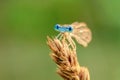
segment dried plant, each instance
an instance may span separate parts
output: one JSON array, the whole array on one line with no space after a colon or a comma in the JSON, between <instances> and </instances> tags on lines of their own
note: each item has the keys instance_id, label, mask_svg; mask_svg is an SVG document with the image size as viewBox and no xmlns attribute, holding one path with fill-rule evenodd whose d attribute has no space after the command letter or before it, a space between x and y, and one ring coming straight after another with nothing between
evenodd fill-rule
<instances>
[{"instance_id":1,"label":"dried plant","mask_svg":"<svg viewBox=\"0 0 120 80\"><path fill-rule=\"evenodd\" d=\"M57 65L58 66L57 71L58 74L65 80L90 80L89 72L87 68L85 67L81 67L77 59L76 49L74 49L70 48L70 45L64 40L60 40L56 38L52 39L48 37L47 36L47 41L48 39L47 43L51 50L52 51L50 55L53 60Z\"/></svg>"}]
</instances>

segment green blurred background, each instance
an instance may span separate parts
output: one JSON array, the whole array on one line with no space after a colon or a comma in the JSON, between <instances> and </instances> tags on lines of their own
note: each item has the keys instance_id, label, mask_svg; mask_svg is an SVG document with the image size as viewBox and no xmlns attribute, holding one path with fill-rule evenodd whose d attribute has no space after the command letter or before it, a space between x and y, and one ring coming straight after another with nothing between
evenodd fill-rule
<instances>
[{"instance_id":1,"label":"green blurred background","mask_svg":"<svg viewBox=\"0 0 120 80\"><path fill-rule=\"evenodd\" d=\"M53 30L53 28L56 23L65 24L69 24L75 21L79 21L79 22L83 21L87 23L89 27L92 31L93 36L93 40L92 41L87 48L83 48L83 47L77 44L77 48L78 58L79 61L82 66L87 66L89 69L91 77L91 80L120 80L120 0L0 0L0 80L64 80L59 76L55 73L55 71L57 66L56 65L51 59L49 55L50 51L48 46L46 44L46 37L47 35L52 37L57 35L59 33Z\"/></svg>"}]
</instances>

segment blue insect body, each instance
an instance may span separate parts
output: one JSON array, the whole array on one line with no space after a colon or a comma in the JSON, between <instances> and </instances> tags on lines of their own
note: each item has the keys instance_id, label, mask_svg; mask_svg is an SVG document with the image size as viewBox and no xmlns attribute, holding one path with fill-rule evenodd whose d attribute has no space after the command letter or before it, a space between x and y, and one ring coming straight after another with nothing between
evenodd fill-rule
<instances>
[{"instance_id":1,"label":"blue insect body","mask_svg":"<svg viewBox=\"0 0 120 80\"><path fill-rule=\"evenodd\" d=\"M55 25L55 28L53 28L57 31L62 32L72 32L73 31L73 27L71 26L61 26L59 24Z\"/></svg>"}]
</instances>

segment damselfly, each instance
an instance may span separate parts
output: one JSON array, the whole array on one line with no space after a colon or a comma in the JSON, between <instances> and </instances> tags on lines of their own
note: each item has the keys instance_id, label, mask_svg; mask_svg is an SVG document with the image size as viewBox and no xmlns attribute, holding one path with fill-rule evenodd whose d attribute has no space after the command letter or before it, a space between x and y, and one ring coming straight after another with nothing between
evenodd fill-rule
<instances>
[{"instance_id":1,"label":"damselfly","mask_svg":"<svg viewBox=\"0 0 120 80\"><path fill-rule=\"evenodd\" d=\"M58 34L57 38L61 40L62 39L64 38L65 39L70 43L73 48L76 48L76 46L74 42L71 37L75 38L78 43L85 47L86 47L91 40L92 38L92 34L90 30L87 26L86 23L82 22L78 23L80 22L75 22L70 25L68 24L62 25L58 25L60 24L55 25L55 30L60 32L60 34Z\"/></svg>"}]
</instances>

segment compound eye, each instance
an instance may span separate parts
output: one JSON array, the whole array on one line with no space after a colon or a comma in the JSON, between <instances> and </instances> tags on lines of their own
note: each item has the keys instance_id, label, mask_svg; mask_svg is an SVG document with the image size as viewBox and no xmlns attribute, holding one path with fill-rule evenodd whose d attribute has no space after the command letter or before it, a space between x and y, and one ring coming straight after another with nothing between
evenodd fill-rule
<instances>
[{"instance_id":1,"label":"compound eye","mask_svg":"<svg viewBox=\"0 0 120 80\"><path fill-rule=\"evenodd\" d=\"M61 25L57 24L55 26L55 30L59 30L60 26Z\"/></svg>"},{"instance_id":2,"label":"compound eye","mask_svg":"<svg viewBox=\"0 0 120 80\"><path fill-rule=\"evenodd\" d=\"M70 33L71 31L72 33L73 29L70 25L68 29Z\"/></svg>"}]
</instances>

